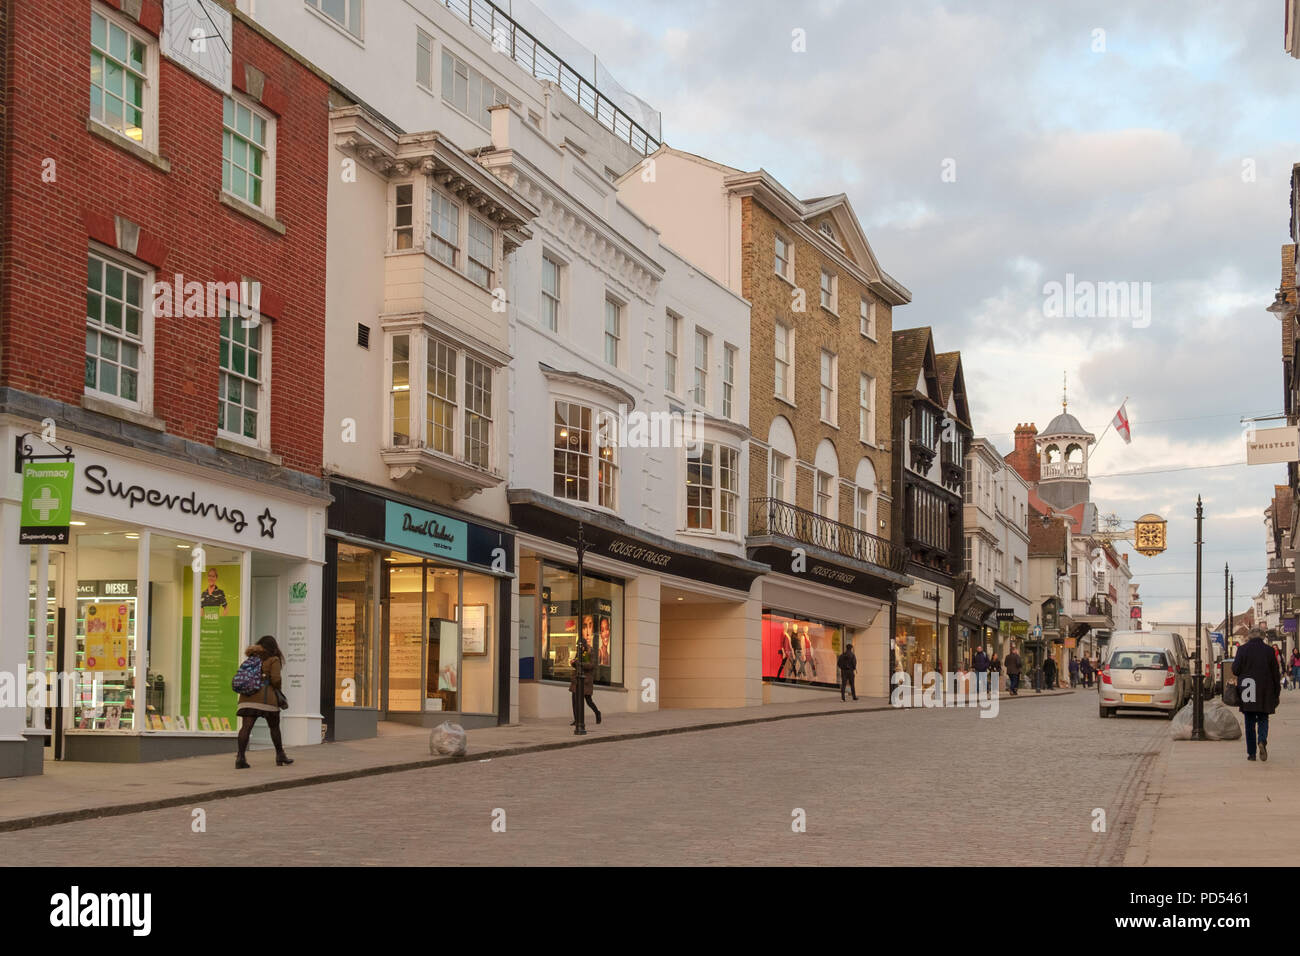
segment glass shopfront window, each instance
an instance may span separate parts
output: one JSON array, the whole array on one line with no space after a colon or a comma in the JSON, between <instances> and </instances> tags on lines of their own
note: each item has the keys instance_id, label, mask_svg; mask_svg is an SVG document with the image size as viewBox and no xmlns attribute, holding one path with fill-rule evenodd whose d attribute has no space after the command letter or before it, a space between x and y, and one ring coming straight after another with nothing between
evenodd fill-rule
<instances>
[{"instance_id":1,"label":"glass shopfront window","mask_svg":"<svg viewBox=\"0 0 1300 956\"><path fill-rule=\"evenodd\" d=\"M846 643L846 629L841 625L774 610L764 610L762 629L762 676L767 679L800 684L838 686L837 660Z\"/></svg>"},{"instance_id":2,"label":"glass shopfront window","mask_svg":"<svg viewBox=\"0 0 1300 956\"><path fill-rule=\"evenodd\" d=\"M496 713L496 658L497 642L493 639L497 626L495 611L496 605L497 581L493 576L464 571L462 583L463 602L461 617L462 677L462 711L469 713Z\"/></svg>"},{"instance_id":3,"label":"glass shopfront window","mask_svg":"<svg viewBox=\"0 0 1300 956\"><path fill-rule=\"evenodd\" d=\"M542 572L542 610L540 631L543 640L541 676L545 679L568 681L572 676L581 619L582 635L595 650L596 663L595 684L622 686L624 673L623 621L624 609L624 586L623 581L584 571L582 607L578 606L577 579L576 568L545 563Z\"/></svg>"},{"instance_id":4,"label":"glass shopfront window","mask_svg":"<svg viewBox=\"0 0 1300 956\"><path fill-rule=\"evenodd\" d=\"M379 552L339 542L337 564L335 679L335 706L377 707L374 655L377 622L377 597Z\"/></svg>"},{"instance_id":5,"label":"glass shopfront window","mask_svg":"<svg viewBox=\"0 0 1300 956\"><path fill-rule=\"evenodd\" d=\"M77 589L74 656L76 677L73 704L73 727L88 730L142 730L137 712L134 689L137 648L138 596L137 591L138 533L106 531L77 535Z\"/></svg>"},{"instance_id":6,"label":"glass shopfront window","mask_svg":"<svg viewBox=\"0 0 1300 956\"><path fill-rule=\"evenodd\" d=\"M901 670L911 676L915 665L920 665L923 673L933 670L936 664L935 620L912 617L899 613L897 618L893 652L893 671Z\"/></svg>"}]
</instances>

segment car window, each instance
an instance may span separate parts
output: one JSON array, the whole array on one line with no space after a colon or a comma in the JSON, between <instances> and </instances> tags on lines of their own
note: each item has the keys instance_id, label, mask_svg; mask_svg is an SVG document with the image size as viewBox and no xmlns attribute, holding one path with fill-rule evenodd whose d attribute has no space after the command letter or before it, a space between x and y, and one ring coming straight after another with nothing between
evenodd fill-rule
<instances>
[{"instance_id":1,"label":"car window","mask_svg":"<svg viewBox=\"0 0 1300 956\"><path fill-rule=\"evenodd\" d=\"M1111 668L1124 670L1143 669L1165 669L1169 666L1166 653L1162 651L1140 650L1120 650L1113 653L1111 660Z\"/></svg>"}]
</instances>

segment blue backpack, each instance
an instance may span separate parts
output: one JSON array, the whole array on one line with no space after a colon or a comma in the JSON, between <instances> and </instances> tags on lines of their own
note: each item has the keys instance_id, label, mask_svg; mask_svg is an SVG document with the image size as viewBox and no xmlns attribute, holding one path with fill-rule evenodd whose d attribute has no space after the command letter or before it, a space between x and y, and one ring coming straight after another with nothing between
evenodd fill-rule
<instances>
[{"instance_id":1,"label":"blue backpack","mask_svg":"<svg viewBox=\"0 0 1300 956\"><path fill-rule=\"evenodd\" d=\"M262 688L265 680L261 670L262 659L255 655L250 655L242 663L232 681L232 690L241 695L254 693Z\"/></svg>"}]
</instances>

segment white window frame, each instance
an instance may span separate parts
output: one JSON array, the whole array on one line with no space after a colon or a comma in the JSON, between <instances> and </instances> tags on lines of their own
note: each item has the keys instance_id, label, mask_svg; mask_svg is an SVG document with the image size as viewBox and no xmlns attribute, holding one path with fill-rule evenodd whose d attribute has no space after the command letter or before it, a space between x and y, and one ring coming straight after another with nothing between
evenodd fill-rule
<instances>
[{"instance_id":1,"label":"white window frame","mask_svg":"<svg viewBox=\"0 0 1300 956\"><path fill-rule=\"evenodd\" d=\"M693 345L694 358L693 379L691 398L695 403L707 409L709 405L709 371L711 336L707 331L698 326L694 330Z\"/></svg>"},{"instance_id":2,"label":"white window frame","mask_svg":"<svg viewBox=\"0 0 1300 956\"><path fill-rule=\"evenodd\" d=\"M158 39L142 29L134 22L116 10L96 1L91 6L92 22L95 15L101 16L111 26L116 26L125 31L129 37L142 42L145 48L142 140L138 142L124 132L93 116L90 104L90 79L88 75L86 90L88 115L97 128L107 131L128 143L142 147L154 155L158 153L159 126L158 79L160 68L160 55ZM87 45L91 51L96 51L88 28Z\"/></svg>"},{"instance_id":3,"label":"white window frame","mask_svg":"<svg viewBox=\"0 0 1300 956\"><path fill-rule=\"evenodd\" d=\"M226 439L266 450L270 449L270 405L272 344L271 323L262 321L256 312L248 319L240 314L238 304L223 301L220 308L227 313L233 334L235 323L240 323L246 334L256 327L260 343L259 351L260 373L257 406L254 410L257 416L257 434L252 439L240 432L233 432L225 428L225 400L221 383L222 375L240 376L245 382L241 387L246 387L247 375L222 368L218 355L218 399L221 412L217 434Z\"/></svg>"},{"instance_id":4,"label":"white window frame","mask_svg":"<svg viewBox=\"0 0 1300 956\"><path fill-rule=\"evenodd\" d=\"M493 224L468 212L465 233L465 275L471 282L486 290L491 290L496 276L496 231ZM475 253L475 244L484 242L481 236L475 237L475 227L487 231L486 252L488 261L484 263L482 259L482 249ZM476 269L486 272L486 281L481 281L471 273Z\"/></svg>"},{"instance_id":5,"label":"white window frame","mask_svg":"<svg viewBox=\"0 0 1300 956\"><path fill-rule=\"evenodd\" d=\"M793 273L793 245L783 236L779 233L774 233L773 262L775 274L788 281L792 281ZM777 267L779 262L784 263L784 271Z\"/></svg>"},{"instance_id":6,"label":"white window frame","mask_svg":"<svg viewBox=\"0 0 1300 956\"><path fill-rule=\"evenodd\" d=\"M556 477L554 458L555 452L578 455L585 463L588 492L587 496L556 495L562 499L617 513L620 472L615 436L609 434L614 426L613 417L605 410L580 399L553 394L550 405L552 437L550 446L552 454L551 474L553 484ZM555 420L557 407L560 403L586 410L590 417L589 452L569 452L558 447L556 442L559 437ZM600 467L602 460L608 464L612 478L611 482L602 481ZM559 476L568 477L567 471ZM608 437L602 442L602 434Z\"/></svg>"},{"instance_id":7,"label":"white window frame","mask_svg":"<svg viewBox=\"0 0 1300 956\"><path fill-rule=\"evenodd\" d=\"M768 497L775 500L788 501L785 495L789 480L789 469L791 458L773 449L769 449L768 481Z\"/></svg>"},{"instance_id":8,"label":"white window frame","mask_svg":"<svg viewBox=\"0 0 1300 956\"><path fill-rule=\"evenodd\" d=\"M441 99L445 104L482 128L490 131L491 126L489 109L491 105L507 105L512 101L507 91L443 45L441 54L440 75L442 79ZM462 106L456 99L456 81L463 69L466 103ZM484 85L492 88L492 101L490 105L486 105L482 94ZM450 91L446 79L449 63L452 80ZM476 91L478 95L476 102L474 96Z\"/></svg>"},{"instance_id":9,"label":"white window frame","mask_svg":"<svg viewBox=\"0 0 1300 956\"><path fill-rule=\"evenodd\" d=\"M873 342L877 340L876 327L876 302L863 295L860 299L860 332L862 336L867 338Z\"/></svg>"},{"instance_id":10,"label":"white window frame","mask_svg":"<svg viewBox=\"0 0 1300 956\"><path fill-rule=\"evenodd\" d=\"M795 331L793 327L779 321L775 323L774 344L774 397L794 405L794 375L795 371L794 352ZM785 353L786 357L782 359L780 346L784 332ZM778 374L784 368L784 375Z\"/></svg>"},{"instance_id":11,"label":"white window frame","mask_svg":"<svg viewBox=\"0 0 1300 956\"><path fill-rule=\"evenodd\" d=\"M690 533L704 533L734 538L739 536L740 452L736 447L717 442L702 442L685 450L685 476L682 529ZM693 486L706 491L708 496L707 509L709 516L708 524L691 525L692 509L690 502L690 491ZM691 474L692 461L700 461L707 451L711 464L711 476L708 484L693 482ZM730 491L723 483L724 471L731 474ZM724 457L730 457L731 468L724 467ZM704 509L698 506L694 510L699 513ZM692 450L699 452L692 457ZM724 527L729 522L731 529Z\"/></svg>"},{"instance_id":12,"label":"white window frame","mask_svg":"<svg viewBox=\"0 0 1300 956\"><path fill-rule=\"evenodd\" d=\"M736 364L738 356L738 350L735 346L724 343L722 381L722 396L721 413L723 418L732 419L735 411L734 398Z\"/></svg>"},{"instance_id":13,"label":"white window frame","mask_svg":"<svg viewBox=\"0 0 1300 956\"><path fill-rule=\"evenodd\" d=\"M607 292L603 312L602 357L607 364L615 368L621 368L624 357L622 344L625 337L624 320L627 305ZM612 316L615 330L610 331L611 307L613 307ZM611 340L613 344L613 360L610 355Z\"/></svg>"},{"instance_id":14,"label":"white window frame","mask_svg":"<svg viewBox=\"0 0 1300 956\"><path fill-rule=\"evenodd\" d=\"M241 106L265 123L266 141L263 151L264 165L262 180L263 189L261 205L225 188L224 168L226 161L224 157L224 141L227 134L252 142L235 128L227 126L224 120L224 99L222 132L223 140L223 192L235 200L273 217L275 213L276 151L277 126L275 116L238 91L234 90L226 97L234 103L237 111Z\"/></svg>"},{"instance_id":15,"label":"white window frame","mask_svg":"<svg viewBox=\"0 0 1300 956\"><path fill-rule=\"evenodd\" d=\"M665 316L665 388L670 394L678 395L679 373L680 334L683 318L670 310L666 310Z\"/></svg>"},{"instance_id":16,"label":"white window frame","mask_svg":"<svg viewBox=\"0 0 1300 956\"><path fill-rule=\"evenodd\" d=\"M822 348L819 358L819 412L822 422L838 428L838 354Z\"/></svg>"},{"instance_id":17,"label":"white window frame","mask_svg":"<svg viewBox=\"0 0 1300 956\"><path fill-rule=\"evenodd\" d=\"M501 368L486 357L424 327L417 325L393 328L385 331L384 410L384 448L401 447L423 449L429 454L495 474L499 473L500 378ZM439 344L454 357L450 371L454 376L449 400L444 394L436 397L453 404L450 452L436 449L431 440L428 417L428 405L430 397L429 359ZM398 336L409 336L409 361L408 446L393 446L393 345ZM487 420L487 467L471 461L467 453L468 433L467 425L470 414ZM469 391L475 385L469 376L471 363L481 366L488 371L487 393L490 404L488 416L473 412L469 406Z\"/></svg>"},{"instance_id":18,"label":"white window frame","mask_svg":"<svg viewBox=\"0 0 1300 956\"><path fill-rule=\"evenodd\" d=\"M836 519L836 476L830 473L819 469L814 472L814 514L832 520Z\"/></svg>"},{"instance_id":19,"label":"white window frame","mask_svg":"<svg viewBox=\"0 0 1300 956\"><path fill-rule=\"evenodd\" d=\"M142 301L139 343L135 343L139 350L137 374L136 401L130 401L109 393L85 385L83 376L83 391L86 395L152 416L153 408L153 391L154 321L152 305L153 299L154 271L145 265L97 243L91 242L87 248L87 259L92 256L119 268L136 273L142 280ZM85 348L83 331L82 341L83 365ZM88 285L83 291L83 300L89 290Z\"/></svg>"},{"instance_id":20,"label":"white window frame","mask_svg":"<svg viewBox=\"0 0 1300 956\"><path fill-rule=\"evenodd\" d=\"M390 209L389 238L389 251L394 252L416 251L419 247L414 240L423 228L418 221L420 217L420 204L417 198L417 184L413 181L393 183L390 189L389 205ZM403 224L399 221L398 210L405 205L399 202L399 194L402 189L410 190L409 209L409 221ZM409 243L403 247L400 236L405 232Z\"/></svg>"},{"instance_id":21,"label":"white window frame","mask_svg":"<svg viewBox=\"0 0 1300 956\"><path fill-rule=\"evenodd\" d=\"M838 275L824 266L821 271L820 287L819 291L821 307L831 313L838 316Z\"/></svg>"},{"instance_id":22,"label":"white window frame","mask_svg":"<svg viewBox=\"0 0 1300 956\"><path fill-rule=\"evenodd\" d=\"M465 211L460 203L446 193L426 183L427 196L425 201L424 248L431 257L454 271L462 272L463 252L462 246L464 231L461 221ZM435 224L446 222L454 224L456 231L454 238L449 239L441 233L434 233ZM444 216L435 212L434 203L439 200L447 205L455 212L454 216ZM438 252L445 248L450 249L452 262L448 262Z\"/></svg>"},{"instance_id":23,"label":"white window frame","mask_svg":"<svg viewBox=\"0 0 1300 956\"><path fill-rule=\"evenodd\" d=\"M854 492L855 518L854 525L859 530L874 534L876 530L873 526L875 509L873 501L874 489L858 487Z\"/></svg>"},{"instance_id":24,"label":"white window frame","mask_svg":"<svg viewBox=\"0 0 1300 956\"><path fill-rule=\"evenodd\" d=\"M326 11L324 7L324 0L305 0L306 6L334 27L359 41L364 40L364 0L343 0L345 5L344 22L339 21ZM355 20L355 29L352 27ZM352 16L355 10L356 16Z\"/></svg>"},{"instance_id":25,"label":"white window frame","mask_svg":"<svg viewBox=\"0 0 1300 956\"><path fill-rule=\"evenodd\" d=\"M859 440L865 444L874 447L875 443L875 426L876 378L866 373L860 373L859 390Z\"/></svg>"},{"instance_id":26,"label":"white window frame","mask_svg":"<svg viewBox=\"0 0 1300 956\"><path fill-rule=\"evenodd\" d=\"M435 42L433 37L421 28L417 27L416 74L416 85L430 94L434 94L435 58ZM420 79L421 65L427 68L428 82L423 84Z\"/></svg>"},{"instance_id":27,"label":"white window frame","mask_svg":"<svg viewBox=\"0 0 1300 956\"><path fill-rule=\"evenodd\" d=\"M543 257L540 287L540 299L542 307L539 311L539 318L543 327L556 334L560 331L562 320L564 269L564 265L560 260L549 253L544 252ZM555 287L553 294L547 290L545 280L548 264L554 269ZM553 313L553 325L547 314L548 302Z\"/></svg>"}]
</instances>

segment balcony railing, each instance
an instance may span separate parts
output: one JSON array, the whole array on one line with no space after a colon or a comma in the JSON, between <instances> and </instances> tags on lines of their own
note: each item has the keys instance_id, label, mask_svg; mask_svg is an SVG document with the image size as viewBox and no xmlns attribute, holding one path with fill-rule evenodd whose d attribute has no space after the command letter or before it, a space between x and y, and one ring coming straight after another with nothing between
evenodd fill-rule
<instances>
[{"instance_id":1,"label":"balcony railing","mask_svg":"<svg viewBox=\"0 0 1300 956\"><path fill-rule=\"evenodd\" d=\"M554 81L564 93L603 126L644 156L654 152L661 145L650 133L604 95L590 82L490 0L443 0L444 6L537 79Z\"/></svg>"},{"instance_id":2,"label":"balcony railing","mask_svg":"<svg viewBox=\"0 0 1300 956\"><path fill-rule=\"evenodd\" d=\"M1086 478L1085 464L1080 462L1057 462L1055 463L1045 463L1041 470L1041 479L1058 478Z\"/></svg>"},{"instance_id":3,"label":"balcony railing","mask_svg":"<svg viewBox=\"0 0 1300 956\"><path fill-rule=\"evenodd\" d=\"M909 550L894 545L889 541L846 524L832 520L779 499L762 498L751 501L750 536L770 535L786 537L804 544L812 545L861 562L870 563L901 574L905 570L909 557Z\"/></svg>"},{"instance_id":4,"label":"balcony railing","mask_svg":"<svg viewBox=\"0 0 1300 956\"><path fill-rule=\"evenodd\" d=\"M1099 615L1108 617L1112 617L1112 606L1110 601L1104 596L1095 596L1087 601L1087 613L1090 615Z\"/></svg>"}]
</instances>

